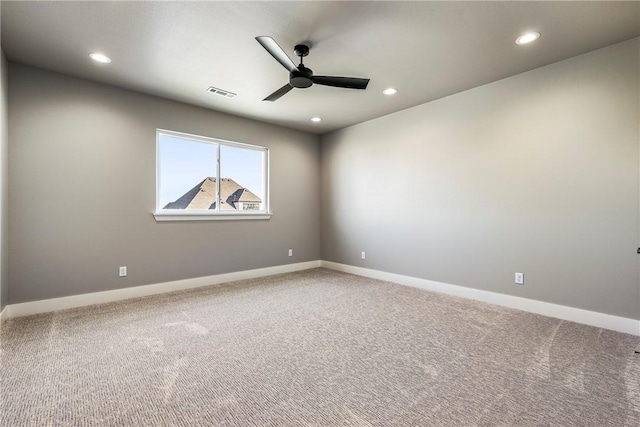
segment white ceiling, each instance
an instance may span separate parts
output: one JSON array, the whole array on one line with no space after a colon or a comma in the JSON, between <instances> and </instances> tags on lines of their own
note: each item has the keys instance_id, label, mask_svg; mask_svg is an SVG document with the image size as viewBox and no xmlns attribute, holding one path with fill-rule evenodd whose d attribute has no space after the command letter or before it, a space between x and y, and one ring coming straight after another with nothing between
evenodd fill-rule
<instances>
[{"instance_id":1,"label":"white ceiling","mask_svg":"<svg viewBox=\"0 0 640 427\"><path fill-rule=\"evenodd\" d=\"M1 2L1 45L9 61L26 64L306 131L321 134L472 88L640 35L640 2L323 2L317 1L285 2ZM307 89L295 89L274 103L261 100L288 82L288 73L254 38L260 35L271 35L297 64L292 47L300 42L311 42L311 52L304 62L316 74L371 78L366 91L343 89L315 85ZM533 45L517 46L513 40L526 30L537 30L543 36ZM88 52L102 51L113 59L110 65L101 65L89 60ZM205 92L212 85L238 94L231 100ZM400 91L393 97L382 95L382 89L392 86ZM312 116L321 116L322 123L310 123Z\"/></svg>"}]
</instances>

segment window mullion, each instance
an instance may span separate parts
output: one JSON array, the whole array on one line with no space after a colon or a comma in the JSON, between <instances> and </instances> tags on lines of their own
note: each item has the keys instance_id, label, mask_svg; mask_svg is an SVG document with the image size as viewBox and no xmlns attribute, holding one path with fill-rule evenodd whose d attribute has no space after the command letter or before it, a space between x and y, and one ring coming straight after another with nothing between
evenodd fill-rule
<instances>
[{"instance_id":1,"label":"window mullion","mask_svg":"<svg viewBox=\"0 0 640 427\"><path fill-rule=\"evenodd\" d=\"M221 187L220 164L220 144L216 144L217 149L216 160L217 160L216 165L216 177L217 175L216 182L216 211L220 212L221 211L220 206L221 208L220 191Z\"/></svg>"}]
</instances>

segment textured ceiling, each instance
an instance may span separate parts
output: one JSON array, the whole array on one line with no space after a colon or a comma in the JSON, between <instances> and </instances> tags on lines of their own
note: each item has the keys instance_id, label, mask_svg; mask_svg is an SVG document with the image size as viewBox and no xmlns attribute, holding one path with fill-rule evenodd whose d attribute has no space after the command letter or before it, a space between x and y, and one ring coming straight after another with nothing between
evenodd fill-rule
<instances>
[{"instance_id":1,"label":"textured ceiling","mask_svg":"<svg viewBox=\"0 0 640 427\"><path fill-rule=\"evenodd\" d=\"M338 129L456 93L640 35L640 2L239 2L1 2L1 45L9 61L30 65L319 134ZM262 102L263 98L286 83L289 74L253 39L259 35L271 35L297 63L292 47L299 42L311 42L311 51L304 63L317 74L371 78L366 91L319 86L293 90L276 102ZM533 45L517 46L513 40L526 30L539 31L543 36ZM95 63L86 56L92 51L104 52L114 60L108 66ZM238 94L231 100L205 92L212 85ZM393 97L383 96L382 90L393 85L400 91ZM310 123L312 116L321 116L322 123Z\"/></svg>"}]
</instances>

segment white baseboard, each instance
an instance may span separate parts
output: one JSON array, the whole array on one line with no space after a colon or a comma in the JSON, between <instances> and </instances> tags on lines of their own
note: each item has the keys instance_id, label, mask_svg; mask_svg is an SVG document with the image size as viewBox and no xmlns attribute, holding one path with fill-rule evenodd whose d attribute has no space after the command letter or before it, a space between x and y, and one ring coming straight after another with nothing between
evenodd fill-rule
<instances>
[{"instance_id":1,"label":"white baseboard","mask_svg":"<svg viewBox=\"0 0 640 427\"><path fill-rule=\"evenodd\" d=\"M634 335L640 336L640 320L627 318L550 303L514 296L460 286L397 274L343 264L327 261L321 261L321 267L371 278L382 280L435 292L476 300L488 303L579 323Z\"/></svg>"},{"instance_id":2,"label":"white baseboard","mask_svg":"<svg viewBox=\"0 0 640 427\"><path fill-rule=\"evenodd\" d=\"M133 287L44 300L8 305L3 312L2 318L13 318L72 308L80 307L140 297L207 286L223 283L297 271L320 267L320 260L297 263L215 275Z\"/></svg>"},{"instance_id":3,"label":"white baseboard","mask_svg":"<svg viewBox=\"0 0 640 427\"><path fill-rule=\"evenodd\" d=\"M8 319L9 315L9 307L7 304L0 314L0 325L2 325L2 323Z\"/></svg>"},{"instance_id":4,"label":"white baseboard","mask_svg":"<svg viewBox=\"0 0 640 427\"><path fill-rule=\"evenodd\" d=\"M602 328L640 336L640 320L626 318L555 304L455 285L387 272L342 264L333 262L316 260L312 261L209 276L127 288L24 303L7 305L0 315L0 324L6 320L11 318L128 299L212 285L234 281L261 277L320 267L409 286L431 291L475 300Z\"/></svg>"}]
</instances>

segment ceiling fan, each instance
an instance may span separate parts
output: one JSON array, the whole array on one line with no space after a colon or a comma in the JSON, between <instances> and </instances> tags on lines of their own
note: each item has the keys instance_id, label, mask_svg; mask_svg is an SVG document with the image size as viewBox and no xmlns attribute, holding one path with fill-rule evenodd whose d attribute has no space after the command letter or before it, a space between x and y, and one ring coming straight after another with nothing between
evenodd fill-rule
<instances>
[{"instance_id":1,"label":"ceiling fan","mask_svg":"<svg viewBox=\"0 0 640 427\"><path fill-rule=\"evenodd\" d=\"M303 65L303 58L309 54L309 46L302 44L296 45L294 49L296 56L300 57L300 63L297 67L290 58L276 42L273 38L266 36L260 36L255 39L281 64L290 72L289 83L288 83L265 98L263 101L275 101L287 93L294 88L307 88L315 84L344 88L355 89L366 89L370 79L348 77L328 76L314 76L312 70Z\"/></svg>"}]
</instances>

